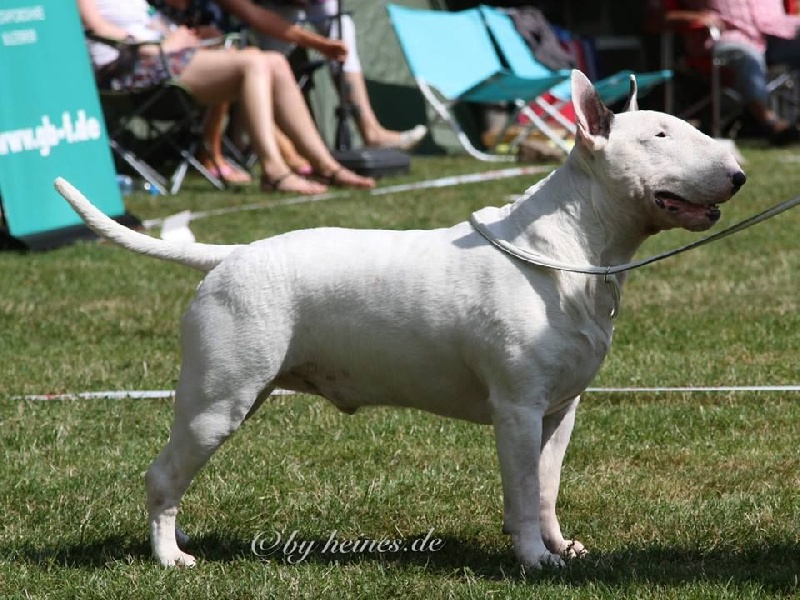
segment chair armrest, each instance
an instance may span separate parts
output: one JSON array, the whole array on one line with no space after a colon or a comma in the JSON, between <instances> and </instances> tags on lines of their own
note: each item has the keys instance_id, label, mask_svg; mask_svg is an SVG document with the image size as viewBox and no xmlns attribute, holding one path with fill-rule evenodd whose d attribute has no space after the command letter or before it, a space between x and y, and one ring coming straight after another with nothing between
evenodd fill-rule
<instances>
[{"instance_id":1,"label":"chair armrest","mask_svg":"<svg viewBox=\"0 0 800 600\"><path fill-rule=\"evenodd\" d=\"M113 62L100 66L93 66L96 82L99 88L107 87L114 78L133 71L140 57L139 48L155 45L159 50L158 55L165 69L172 75L167 58L160 40L151 40L147 41L137 40L131 36L121 39L108 37L99 35L89 30L85 30L84 35L89 40L110 46L118 50L119 55Z\"/></svg>"},{"instance_id":2,"label":"chair armrest","mask_svg":"<svg viewBox=\"0 0 800 600\"><path fill-rule=\"evenodd\" d=\"M663 32L671 32L679 34L704 34L715 42L719 40L721 32L720 28L703 23L700 21L690 21L692 20L669 22L670 13L668 11L665 16L664 21L661 26Z\"/></svg>"},{"instance_id":3,"label":"chair armrest","mask_svg":"<svg viewBox=\"0 0 800 600\"><path fill-rule=\"evenodd\" d=\"M89 30L85 30L84 34L86 38L93 41L111 46L119 50L126 48L138 48L146 46L161 46L161 40L156 40L146 41L136 40L132 35L121 39L102 36Z\"/></svg>"}]
</instances>

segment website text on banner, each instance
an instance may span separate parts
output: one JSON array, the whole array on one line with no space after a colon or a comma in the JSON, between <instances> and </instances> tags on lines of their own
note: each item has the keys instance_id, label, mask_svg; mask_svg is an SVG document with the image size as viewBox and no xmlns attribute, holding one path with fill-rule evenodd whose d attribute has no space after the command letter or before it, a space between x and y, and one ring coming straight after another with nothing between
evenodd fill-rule
<instances>
[{"instance_id":1,"label":"website text on banner","mask_svg":"<svg viewBox=\"0 0 800 600\"><path fill-rule=\"evenodd\" d=\"M0 4L0 77L4 91L0 96L0 199L9 233L17 239L80 225L80 219L60 198L53 188L53 180L59 175L73 181L99 202L102 210L112 216L122 216L125 211L115 179L115 173L102 114L75 2L60 0L3 0Z\"/></svg>"}]
</instances>

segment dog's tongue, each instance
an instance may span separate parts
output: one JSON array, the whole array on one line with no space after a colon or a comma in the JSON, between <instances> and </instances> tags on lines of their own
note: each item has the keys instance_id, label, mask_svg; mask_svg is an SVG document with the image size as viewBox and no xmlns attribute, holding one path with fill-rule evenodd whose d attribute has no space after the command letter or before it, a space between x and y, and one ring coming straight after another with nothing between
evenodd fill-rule
<instances>
[{"instance_id":1,"label":"dog's tongue","mask_svg":"<svg viewBox=\"0 0 800 600\"><path fill-rule=\"evenodd\" d=\"M668 212L675 213L681 212L685 214L694 215L702 215L714 213L718 213L719 209L715 206L707 206L695 204L678 198L667 195L659 195L658 198L663 209L667 210Z\"/></svg>"}]
</instances>

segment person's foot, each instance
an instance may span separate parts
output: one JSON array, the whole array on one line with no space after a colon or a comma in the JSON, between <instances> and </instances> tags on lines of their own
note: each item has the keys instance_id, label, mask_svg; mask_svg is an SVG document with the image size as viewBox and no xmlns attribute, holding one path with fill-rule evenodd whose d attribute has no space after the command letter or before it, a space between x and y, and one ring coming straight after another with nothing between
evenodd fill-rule
<instances>
[{"instance_id":1,"label":"person's foot","mask_svg":"<svg viewBox=\"0 0 800 600\"><path fill-rule=\"evenodd\" d=\"M318 172L313 176L318 180L327 185L360 189L371 189L375 187L375 179L362 176L342 166L339 166L328 172Z\"/></svg>"},{"instance_id":2,"label":"person's foot","mask_svg":"<svg viewBox=\"0 0 800 600\"><path fill-rule=\"evenodd\" d=\"M304 177L309 176L313 174L313 169L311 165L306 161L302 159L297 160L292 162L287 161L289 168L295 173Z\"/></svg>"},{"instance_id":3,"label":"person's foot","mask_svg":"<svg viewBox=\"0 0 800 600\"><path fill-rule=\"evenodd\" d=\"M252 178L249 173L233 165L224 159L219 159L212 162L203 163L203 166L215 177L222 180L226 183L234 185L246 185L252 182Z\"/></svg>"},{"instance_id":4,"label":"person's foot","mask_svg":"<svg viewBox=\"0 0 800 600\"><path fill-rule=\"evenodd\" d=\"M410 150L414 147L424 138L427 133L427 127L420 124L411 129L400 132L398 131L384 130L372 138L367 140L366 145L370 147L381 148L394 148L402 150Z\"/></svg>"},{"instance_id":5,"label":"person's foot","mask_svg":"<svg viewBox=\"0 0 800 600\"><path fill-rule=\"evenodd\" d=\"M260 188L262 192L272 192L276 191L285 192L292 192L304 195L315 195L325 193L328 188L323 184L304 178L290 170L277 177L272 179L262 175Z\"/></svg>"},{"instance_id":6,"label":"person's foot","mask_svg":"<svg viewBox=\"0 0 800 600\"><path fill-rule=\"evenodd\" d=\"M785 126L779 126L774 128L769 135L769 140L772 145L780 147L800 142L800 128L795 124L785 124Z\"/></svg>"}]
</instances>

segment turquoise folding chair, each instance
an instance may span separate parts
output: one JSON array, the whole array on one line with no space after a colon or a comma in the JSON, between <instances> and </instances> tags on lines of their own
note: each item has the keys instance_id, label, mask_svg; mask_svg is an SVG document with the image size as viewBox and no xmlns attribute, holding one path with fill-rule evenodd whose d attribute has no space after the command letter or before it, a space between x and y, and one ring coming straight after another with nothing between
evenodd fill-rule
<instances>
[{"instance_id":1,"label":"turquoise folding chair","mask_svg":"<svg viewBox=\"0 0 800 600\"><path fill-rule=\"evenodd\" d=\"M569 146L527 104L538 96L568 78L568 73L548 73L541 76L529 77L511 73L503 67L480 12L476 9L454 12L415 9L389 4L386 9L412 74L421 92L438 117L453 129L460 143L471 156L484 161L513 160L513 156L501 156L485 153L474 147L453 115L451 109L457 102L512 103L516 108L511 120L522 113L543 133L565 152L569 153Z\"/></svg>"},{"instance_id":2,"label":"turquoise folding chair","mask_svg":"<svg viewBox=\"0 0 800 600\"><path fill-rule=\"evenodd\" d=\"M535 57L508 14L499 9L483 5L479 7L485 23L499 51L511 72L520 77L540 77L568 73L568 71L554 71L541 64ZM643 96L657 85L669 80L672 76L672 71L668 70L644 73L636 73L625 69L594 83L595 88L603 101L608 105L626 98L629 92L631 74L635 74L639 97ZM576 126L562 114L561 109L570 99L571 93L568 80L548 90L548 95L555 99L552 103L542 96L535 98L534 103L544 112L574 135ZM522 131L520 136L525 136L527 132ZM520 140L512 141L512 146Z\"/></svg>"}]
</instances>

